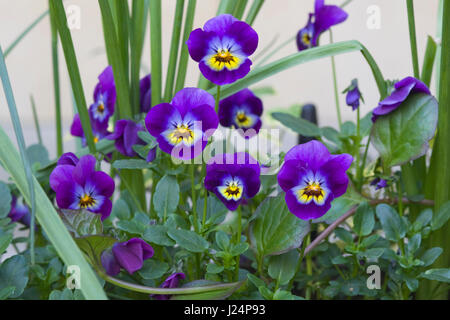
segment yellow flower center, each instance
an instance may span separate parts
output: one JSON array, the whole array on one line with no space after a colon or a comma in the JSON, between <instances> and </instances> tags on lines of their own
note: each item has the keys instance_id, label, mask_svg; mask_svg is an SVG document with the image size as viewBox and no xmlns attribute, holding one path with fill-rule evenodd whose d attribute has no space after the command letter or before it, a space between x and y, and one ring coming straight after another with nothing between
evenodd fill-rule
<instances>
[{"instance_id":1,"label":"yellow flower center","mask_svg":"<svg viewBox=\"0 0 450 320\"><path fill-rule=\"evenodd\" d=\"M103 114L104 110L105 112L105 107L103 103L102 103L98 105L97 110L100 114Z\"/></svg>"},{"instance_id":2,"label":"yellow flower center","mask_svg":"<svg viewBox=\"0 0 450 320\"><path fill-rule=\"evenodd\" d=\"M99 141L99 137L98 136L94 136L94 143L98 143Z\"/></svg>"},{"instance_id":3,"label":"yellow flower center","mask_svg":"<svg viewBox=\"0 0 450 320\"><path fill-rule=\"evenodd\" d=\"M190 144L193 142L194 138L194 133L188 126L184 125L178 125L176 129L169 135L169 141L174 145L184 142Z\"/></svg>"},{"instance_id":4,"label":"yellow flower center","mask_svg":"<svg viewBox=\"0 0 450 320\"><path fill-rule=\"evenodd\" d=\"M224 197L224 198L228 200L232 200L232 199L236 201L240 199L242 197L243 189L242 185L237 181L232 181L234 180L226 182L225 186L219 187L220 194L221 193Z\"/></svg>"},{"instance_id":5,"label":"yellow flower center","mask_svg":"<svg viewBox=\"0 0 450 320\"><path fill-rule=\"evenodd\" d=\"M249 126L251 119L245 114L246 113L241 111L237 113L236 118L238 126L243 127Z\"/></svg>"},{"instance_id":6,"label":"yellow flower center","mask_svg":"<svg viewBox=\"0 0 450 320\"><path fill-rule=\"evenodd\" d=\"M316 182L311 182L304 188L299 190L298 193L298 197L301 202L306 203L304 204L311 202L313 199L317 204L321 204L324 202L325 196L325 190L323 190L320 184Z\"/></svg>"},{"instance_id":7,"label":"yellow flower center","mask_svg":"<svg viewBox=\"0 0 450 320\"><path fill-rule=\"evenodd\" d=\"M310 46L311 44L311 38L309 34L305 32L302 36L302 41L306 46Z\"/></svg>"},{"instance_id":8,"label":"yellow flower center","mask_svg":"<svg viewBox=\"0 0 450 320\"><path fill-rule=\"evenodd\" d=\"M210 67L217 71L222 71L225 67L229 70L233 70L239 67L240 59L236 56L233 55L230 51L222 49L222 50L217 51L217 53L210 58L208 62Z\"/></svg>"},{"instance_id":9,"label":"yellow flower center","mask_svg":"<svg viewBox=\"0 0 450 320\"><path fill-rule=\"evenodd\" d=\"M85 194L80 198L79 203L80 208L84 209L87 208L94 206L96 202L94 198L90 195L89 194Z\"/></svg>"}]
</instances>

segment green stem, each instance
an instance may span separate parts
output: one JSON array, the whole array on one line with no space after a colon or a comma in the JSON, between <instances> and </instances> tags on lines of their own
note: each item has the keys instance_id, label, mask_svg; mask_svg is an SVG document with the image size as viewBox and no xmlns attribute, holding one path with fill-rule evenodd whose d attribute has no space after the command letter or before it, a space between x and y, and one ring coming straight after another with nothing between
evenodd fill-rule
<instances>
[{"instance_id":1,"label":"green stem","mask_svg":"<svg viewBox=\"0 0 450 320\"><path fill-rule=\"evenodd\" d=\"M151 51L151 63L152 85L151 84L152 98L151 96L153 106L158 104L161 102L162 80L162 50L161 45L162 41L161 22L161 0L150 0L150 29Z\"/></svg>"},{"instance_id":2,"label":"green stem","mask_svg":"<svg viewBox=\"0 0 450 320\"><path fill-rule=\"evenodd\" d=\"M237 215L238 215L237 219L238 225L237 232L236 237L237 235L236 243L237 245L241 243L242 225L242 210L240 205L237 209ZM239 280L239 274L240 260L240 256L239 254L236 258L235 278L235 282Z\"/></svg>"},{"instance_id":3,"label":"green stem","mask_svg":"<svg viewBox=\"0 0 450 320\"><path fill-rule=\"evenodd\" d=\"M312 259L311 255L307 255L306 260L306 274L309 276L313 275L312 274ZM307 285L305 297L307 301L311 299L311 287L309 282ZM311 233L309 233L306 240L307 244L307 247L311 242Z\"/></svg>"},{"instance_id":4,"label":"green stem","mask_svg":"<svg viewBox=\"0 0 450 320\"><path fill-rule=\"evenodd\" d=\"M190 168L191 188L192 208L194 229L196 233L199 233L198 226L197 205L196 191L195 188L196 187L195 182L195 165L191 163Z\"/></svg>"},{"instance_id":5,"label":"green stem","mask_svg":"<svg viewBox=\"0 0 450 320\"><path fill-rule=\"evenodd\" d=\"M360 169L360 146L361 142L360 123L360 109L358 106L357 111L357 137L355 142L356 162L356 180L358 184L358 189L359 189L361 178L360 174L361 175L362 173Z\"/></svg>"},{"instance_id":6,"label":"green stem","mask_svg":"<svg viewBox=\"0 0 450 320\"><path fill-rule=\"evenodd\" d=\"M359 168L359 178L358 182L359 190L361 190L363 183L364 178L363 176L364 170L366 163L371 140L371 136L370 134L365 148L361 166Z\"/></svg>"},{"instance_id":7,"label":"green stem","mask_svg":"<svg viewBox=\"0 0 450 320\"><path fill-rule=\"evenodd\" d=\"M249 10L248 14L246 18L246 22L250 25L253 25L254 21L256 18L261 8L264 3L264 0L254 0L252 5Z\"/></svg>"},{"instance_id":8,"label":"green stem","mask_svg":"<svg viewBox=\"0 0 450 320\"><path fill-rule=\"evenodd\" d=\"M308 244L307 243L305 239L302 243L302 246L300 250L299 249L300 256L295 269L294 275L291 279L288 284L287 290L290 291L292 290L295 279L300 271L302 262L304 257L306 248Z\"/></svg>"},{"instance_id":9,"label":"green stem","mask_svg":"<svg viewBox=\"0 0 450 320\"><path fill-rule=\"evenodd\" d=\"M416 34L415 26L414 9L413 0L406 0L408 16L409 30L410 41L411 49L411 53L414 73L414 77L418 79L420 78L420 75L418 57L417 45Z\"/></svg>"},{"instance_id":10,"label":"green stem","mask_svg":"<svg viewBox=\"0 0 450 320\"><path fill-rule=\"evenodd\" d=\"M218 114L220 102L220 96L221 86L218 85L217 88L217 93L215 99L216 97L215 102L215 110L217 114Z\"/></svg>"},{"instance_id":11,"label":"green stem","mask_svg":"<svg viewBox=\"0 0 450 320\"><path fill-rule=\"evenodd\" d=\"M30 96L30 100L33 114L34 124L35 122L36 133L38 138L39 144L43 144L41 132L39 122L38 116L36 111L36 107L35 103L34 98L31 94Z\"/></svg>"},{"instance_id":12,"label":"green stem","mask_svg":"<svg viewBox=\"0 0 450 320\"><path fill-rule=\"evenodd\" d=\"M335 102L337 115L339 128L341 129L342 125L342 120L340 107L339 96L336 67L335 61L335 57L333 55L331 58L332 70L333 78L333 82L335 98ZM331 29L330 31L330 42L332 45L333 41L333 37Z\"/></svg>"}]
</instances>

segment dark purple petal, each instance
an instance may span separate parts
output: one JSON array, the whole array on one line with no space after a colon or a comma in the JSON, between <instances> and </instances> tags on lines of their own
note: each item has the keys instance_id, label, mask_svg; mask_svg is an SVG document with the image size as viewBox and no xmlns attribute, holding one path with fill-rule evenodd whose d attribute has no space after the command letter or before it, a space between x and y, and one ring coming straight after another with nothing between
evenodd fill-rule
<instances>
[{"instance_id":1,"label":"dark purple petal","mask_svg":"<svg viewBox=\"0 0 450 320\"><path fill-rule=\"evenodd\" d=\"M289 160L285 161L277 176L278 182L283 191L287 192L289 190L297 186L302 179L307 173L306 169L308 168L308 164L300 160Z\"/></svg>"},{"instance_id":2,"label":"dark purple petal","mask_svg":"<svg viewBox=\"0 0 450 320\"><path fill-rule=\"evenodd\" d=\"M200 106L207 105L214 109L215 105L215 100L213 96L207 92L201 89L195 88L184 88L175 95L173 99L171 104L176 108L177 108L181 116L184 117L186 113L195 108Z\"/></svg>"},{"instance_id":3,"label":"dark purple petal","mask_svg":"<svg viewBox=\"0 0 450 320\"><path fill-rule=\"evenodd\" d=\"M246 23L242 21L236 21L230 26L226 32L226 35L234 39L241 47L241 49L245 55L249 56L253 54L256 50L258 46L258 35L252 27Z\"/></svg>"},{"instance_id":4,"label":"dark purple petal","mask_svg":"<svg viewBox=\"0 0 450 320\"><path fill-rule=\"evenodd\" d=\"M112 209L112 202L108 199L104 199L103 203L102 204L99 209L94 211L92 210L90 210L101 215L101 219L102 221L109 217L111 213Z\"/></svg>"},{"instance_id":5,"label":"dark purple petal","mask_svg":"<svg viewBox=\"0 0 450 320\"><path fill-rule=\"evenodd\" d=\"M315 32L320 34L327 30L333 26L339 24L343 22L348 18L348 14L344 10L337 6L333 5L326 5L319 8L315 13Z\"/></svg>"},{"instance_id":6,"label":"dark purple petal","mask_svg":"<svg viewBox=\"0 0 450 320\"><path fill-rule=\"evenodd\" d=\"M91 155L87 155L83 156L75 167L72 174L73 178L75 182L82 186L84 186L87 179L92 176L95 171L96 161L95 157Z\"/></svg>"},{"instance_id":7,"label":"dark purple petal","mask_svg":"<svg viewBox=\"0 0 450 320\"><path fill-rule=\"evenodd\" d=\"M64 153L57 162L57 166L62 165L69 165L76 166L77 162L78 164L79 159L74 153L68 152L70 153Z\"/></svg>"},{"instance_id":8,"label":"dark purple petal","mask_svg":"<svg viewBox=\"0 0 450 320\"><path fill-rule=\"evenodd\" d=\"M77 208L73 208L72 206L77 200L76 193L76 189L78 186L71 181L66 181L59 184L57 189L55 190L56 194L56 202L59 208L63 209L78 209L78 206Z\"/></svg>"},{"instance_id":9,"label":"dark purple petal","mask_svg":"<svg viewBox=\"0 0 450 320\"><path fill-rule=\"evenodd\" d=\"M170 276L161 284L160 288L177 288L180 280L184 280L186 276L185 275L184 273L175 273ZM157 300L169 300L171 296L169 295L150 295Z\"/></svg>"},{"instance_id":10,"label":"dark purple petal","mask_svg":"<svg viewBox=\"0 0 450 320\"><path fill-rule=\"evenodd\" d=\"M115 244L112 249L114 256L122 268L124 268L128 273L132 274L136 271L142 269L143 261L153 256L154 252L153 248L143 240L138 238L133 238L126 242L122 243Z\"/></svg>"},{"instance_id":11,"label":"dark purple petal","mask_svg":"<svg viewBox=\"0 0 450 320\"><path fill-rule=\"evenodd\" d=\"M98 194L102 195L108 198L111 197L114 192L115 187L115 183L113 179L107 174L105 172L99 171L95 171L90 178L90 181L95 188Z\"/></svg>"},{"instance_id":12,"label":"dark purple petal","mask_svg":"<svg viewBox=\"0 0 450 320\"><path fill-rule=\"evenodd\" d=\"M327 148L321 143L315 140L314 140L307 143L293 147L285 156L285 161L292 160L300 160L307 164L311 170L315 171L330 159L330 154Z\"/></svg>"},{"instance_id":13,"label":"dark purple petal","mask_svg":"<svg viewBox=\"0 0 450 320\"><path fill-rule=\"evenodd\" d=\"M245 77L250 71L250 66L251 68L252 62L247 58L239 67L238 69L234 70L229 70L225 68L221 71L215 71L210 68L203 60L199 64L200 71L202 72L203 76L212 82L217 85L223 85L230 84L240 79Z\"/></svg>"},{"instance_id":14,"label":"dark purple petal","mask_svg":"<svg viewBox=\"0 0 450 320\"><path fill-rule=\"evenodd\" d=\"M209 105L202 105L193 109L188 113L191 115L198 120L197 121L201 122L202 129L203 133L209 130L211 131L208 133L208 137L212 135L212 133L213 133L211 129L216 130L219 124L219 120L214 108Z\"/></svg>"},{"instance_id":15,"label":"dark purple petal","mask_svg":"<svg viewBox=\"0 0 450 320\"><path fill-rule=\"evenodd\" d=\"M102 265L106 272L109 276L115 276L119 274L120 272L120 266L116 260L111 250L106 250L102 253L101 257L101 261Z\"/></svg>"},{"instance_id":16,"label":"dark purple petal","mask_svg":"<svg viewBox=\"0 0 450 320\"><path fill-rule=\"evenodd\" d=\"M297 47L299 51L305 50L310 48L314 45L316 45L312 43L314 37L315 31L315 29L314 24L312 20L313 18L313 14L309 14L308 22L307 23L305 27L299 30L296 37Z\"/></svg>"},{"instance_id":17,"label":"dark purple petal","mask_svg":"<svg viewBox=\"0 0 450 320\"><path fill-rule=\"evenodd\" d=\"M114 132L105 137L106 139L111 140L115 140L123 136L124 131L127 124L129 120L125 120L121 119L123 120L118 120L115 125L115 129Z\"/></svg>"},{"instance_id":18,"label":"dark purple petal","mask_svg":"<svg viewBox=\"0 0 450 320\"><path fill-rule=\"evenodd\" d=\"M75 168L73 165L59 165L54 169L50 175L49 182L50 182L50 186L56 193L56 191L61 183L66 182L67 182L71 183L73 180L72 175Z\"/></svg>"},{"instance_id":19,"label":"dark purple petal","mask_svg":"<svg viewBox=\"0 0 450 320\"><path fill-rule=\"evenodd\" d=\"M146 127L149 132L152 136L157 137L163 132L169 129L170 121L173 117L180 118L181 117L178 111L175 107L168 103L164 103L153 107L149 112L146 117L145 121Z\"/></svg>"},{"instance_id":20,"label":"dark purple petal","mask_svg":"<svg viewBox=\"0 0 450 320\"><path fill-rule=\"evenodd\" d=\"M352 107L353 110L355 110L359 107L360 103L359 101L360 101L361 96L359 91L357 87L356 87L352 90L348 91L347 95L346 96L346 103L347 105Z\"/></svg>"},{"instance_id":21,"label":"dark purple petal","mask_svg":"<svg viewBox=\"0 0 450 320\"><path fill-rule=\"evenodd\" d=\"M140 111L146 113L150 110L151 106L151 75L149 74L140 80Z\"/></svg>"},{"instance_id":22,"label":"dark purple petal","mask_svg":"<svg viewBox=\"0 0 450 320\"><path fill-rule=\"evenodd\" d=\"M261 186L260 175L260 166L258 166L259 171L255 169L257 168L244 168L240 170L239 170L237 175L243 180L245 197L248 198L253 198L259 191Z\"/></svg>"},{"instance_id":23,"label":"dark purple petal","mask_svg":"<svg viewBox=\"0 0 450 320\"><path fill-rule=\"evenodd\" d=\"M209 32L213 32L219 35L223 35L227 33L229 29L235 22L240 21L237 19L229 14L222 14L220 15L215 17L207 21L204 26L204 31Z\"/></svg>"},{"instance_id":24,"label":"dark purple petal","mask_svg":"<svg viewBox=\"0 0 450 320\"><path fill-rule=\"evenodd\" d=\"M70 131L72 136L80 137L80 138L84 137L84 132L81 123L81 121L78 113L74 117L71 127Z\"/></svg>"},{"instance_id":25,"label":"dark purple petal","mask_svg":"<svg viewBox=\"0 0 450 320\"><path fill-rule=\"evenodd\" d=\"M191 57L194 61L199 62L206 56L209 50L209 44L212 38L216 35L211 32L206 32L199 28L191 32L188 40L186 43L188 47L189 53Z\"/></svg>"},{"instance_id":26,"label":"dark purple petal","mask_svg":"<svg viewBox=\"0 0 450 320\"><path fill-rule=\"evenodd\" d=\"M326 164L325 164L320 168L320 172L327 178L327 183L329 188L333 194L335 198L342 196L346 192L348 185L349 181L346 172L350 167L353 161L353 157L348 154L343 154L339 155L332 155Z\"/></svg>"},{"instance_id":27,"label":"dark purple petal","mask_svg":"<svg viewBox=\"0 0 450 320\"><path fill-rule=\"evenodd\" d=\"M151 149L150 150L147 156L146 161L150 163L154 161L156 157L157 151L157 147L155 147Z\"/></svg>"},{"instance_id":28,"label":"dark purple petal","mask_svg":"<svg viewBox=\"0 0 450 320\"><path fill-rule=\"evenodd\" d=\"M312 201L311 203L304 205L306 204L299 203L296 197L291 190L286 193L285 198L289 211L299 218L303 220L308 220L320 218L321 216L325 215L327 211L331 208L331 201L333 200L333 196L334 195L330 194L325 202L322 206L317 205Z\"/></svg>"}]
</instances>

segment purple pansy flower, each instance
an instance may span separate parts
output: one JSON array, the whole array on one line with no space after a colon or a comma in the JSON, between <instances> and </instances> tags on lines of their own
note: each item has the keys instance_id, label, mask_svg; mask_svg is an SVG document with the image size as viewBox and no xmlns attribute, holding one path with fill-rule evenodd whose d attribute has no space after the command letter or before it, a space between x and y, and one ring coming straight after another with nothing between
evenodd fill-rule
<instances>
[{"instance_id":1,"label":"purple pansy flower","mask_svg":"<svg viewBox=\"0 0 450 320\"><path fill-rule=\"evenodd\" d=\"M116 90L114 81L113 70L111 66L108 66L98 77L99 81L94 91L94 103L90 106L89 111L91 122L96 123L96 127L102 127L107 126L108 121L110 117L114 114L116 98Z\"/></svg>"},{"instance_id":2,"label":"purple pansy flower","mask_svg":"<svg viewBox=\"0 0 450 320\"><path fill-rule=\"evenodd\" d=\"M255 96L251 90L247 89L243 89L235 94L221 101L218 112L220 124L225 127L233 127L244 130L240 130L240 134L244 134L245 138L250 138L258 133L262 125L261 119L260 118L263 112L263 105L261 99Z\"/></svg>"},{"instance_id":3,"label":"purple pansy flower","mask_svg":"<svg viewBox=\"0 0 450 320\"><path fill-rule=\"evenodd\" d=\"M143 113L147 113L151 108L151 75L149 74L140 80L140 111Z\"/></svg>"},{"instance_id":4,"label":"purple pansy flower","mask_svg":"<svg viewBox=\"0 0 450 320\"><path fill-rule=\"evenodd\" d=\"M110 176L103 172L95 170L96 160L94 156L90 155L85 155L75 165L69 164L58 165L52 172L50 176L50 186L56 193L56 201L60 209L70 209L74 210L85 209L94 213L101 215L102 220L106 219L111 214L112 204L110 198L114 192L115 186L114 180Z\"/></svg>"},{"instance_id":5,"label":"purple pansy flower","mask_svg":"<svg viewBox=\"0 0 450 320\"><path fill-rule=\"evenodd\" d=\"M116 121L115 132L105 137L109 140L115 140L115 147L123 156L134 157L138 155L133 149L133 145L145 145L145 142L140 139L137 132L145 130L142 125L131 120L123 120L125 119Z\"/></svg>"},{"instance_id":6,"label":"purple pansy flower","mask_svg":"<svg viewBox=\"0 0 450 320\"><path fill-rule=\"evenodd\" d=\"M188 40L187 44L191 58L199 63L199 67L204 77L217 85L223 85L232 83L244 77L249 73L252 62L247 58L254 53L258 45L258 36L255 30L251 28L248 24L235 18L229 14L222 14L206 22L203 28L192 31Z\"/></svg>"},{"instance_id":7,"label":"purple pansy flower","mask_svg":"<svg viewBox=\"0 0 450 320\"><path fill-rule=\"evenodd\" d=\"M225 205L229 210L233 211L237 209L239 205L243 202L245 198L252 198L258 193L261 185L260 178L261 169L259 163L247 153L237 153L233 154L224 154L213 157L209 160L206 168L205 187L208 191L213 192Z\"/></svg>"},{"instance_id":8,"label":"purple pansy flower","mask_svg":"<svg viewBox=\"0 0 450 320\"><path fill-rule=\"evenodd\" d=\"M347 93L346 98L346 105L351 106L353 111L357 110L359 108L360 104L360 100L362 100L363 99L361 94L359 90L358 83L357 79L353 79L351 85L343 92Z\"/></svg>"},{"instance_id":9,"label":"purple pansy flower","mask_svg":"<svg viewBox=\"0 0 450 320\"><path fill-rule=\"evenodd\" d=\"M137 238L133 238L128 241L114 244L111 250L104 251L101 256L101 262L108 275L114 276L120 273L121 268L125 269L130 275L142 268L144 260L151 258L154 254L154 249L147 243L141 239Z\"/></svg>"},{"instance_id":10,"label":"purple pansy flower","mask_svg":"<svg viewBox=\"0 0 450 320\"><path fill-rule=\"evenodd\" d=\"M76 166L76 165L79 161L79 159L74 153L68 152L69 153L65 153L58 159L57 164L58 165L69 165Z\"/></svg>"},{"instance_id":11,"label":"purple pansy flower","mask_svg":"<svg viewBox=\"0 0 450 320\"><path fill-rule=\"evenodd\" d=\"M169 288L169 289L178 287L180 280L184 280L186 276L185 275L184 273L174 273L166 279L160 287L161 288ZM171 296L169 295L150 295L157 300L169 300Z\"/></svg>"},{"instance_id":12,"label":"purple pansy flower","mask_svg":"<svg viewBox=\"0 0 450 320\"><path fill-rule=\"evenodd\" d=\"M148 113L145 121L147 129L152 136L156 137L161 150L177 158L185 160L193 159L199 155L207 145L208 139L218 127L218 118L214 109L215 101L212 95L203 90L195 88L185 88L176 94L171 103L163 103L153 107Z\"/></svg>"},{"instance_id":13,"label":"purple pansy flower","mask_svg":"<svg viewBox=\"0 0 450 320\"><path fill-rule=\"evenodd\" d=\"M103 123L94 122L91 118L92 131L94 139L95 144L96 143L111 133L107 130L108 124L107 122ZM80 137L82 140L82 145L85 147L87 144L85 136L79 115L77 113L74 117L71 127L70 131L72 136Z\"/></svg>"},{"instance_id":14,"label":"purple pansy flower","mask_svg":"<svg viewBox=\"0 0 450 320\"><path fill-rule=\"evenodd\" d=\"M370 185L372 186L376 186L376 190L383 189L381 188L386 188L388 185L387 181L384 179L382 179L378 177L372 181Z\"/></svg>"},{"instance_id":15,"label":"purple pansy flower","mask_svg":"<svg viewBox=\"0 0 450 320\"><path fill-rule=\"evenodd\" d=\"M285 157L285 161L278 175L278 182L281 188L286 192L285 199L290 212L302 220L316 219L324 215L330 209L332 200L341 196L346 192L349 181L346 172L349 168L353 160L352 156L347 154L337 155L331 155L326 147L321 143L317 141L310 141L308 143L296 146L289 151Z\"/></svg>"},{"instance_id":16,"label":"purple pansy flower","mask_svg":"<svg viewBox=\"0 0 450 320\"><path fill-rule=\"evenodd\" d=\"M424 93L430 95L430 91L426 85L422 82L413 77L408 77L400 81L395 84L395 88L391 95L386 98L382 101L379 104L373 111L372 121L375 122L378 117L383 116L392 112L398 108L408 97L410 95L414 93Z\"/></svg>"},{"instance_id":17,"label":"purple pansy flower","mask_svg":"<svg viewBox=\"0 0 450 320\"><path fill-rule=\"evenodd\" d=\"M10 213L9 211L8 216L10 218L12 222L19 222L28 227L30 226L31 218L31 213L29 209L26 205L21 202L19 202L17 198L14 195L12 198Z\"/></svg>"},{"instance_id":18,"label":"purple pansy flower","mask_svg":"<svg viewBox=\"0 0 450 320\"><path fill-rule=\"evenodd\" d=\"M333 5L325 5L323 0L315 0L315 10L314 14L309 14L308 22L306 26L299 31L297 35L297 46L299 51L300 51L314 47L318 45L318 40L321 34L329 29L333 26L343 22L347 19L348 15L344 10L337 6Z\"/></svg>"}]
</instances>

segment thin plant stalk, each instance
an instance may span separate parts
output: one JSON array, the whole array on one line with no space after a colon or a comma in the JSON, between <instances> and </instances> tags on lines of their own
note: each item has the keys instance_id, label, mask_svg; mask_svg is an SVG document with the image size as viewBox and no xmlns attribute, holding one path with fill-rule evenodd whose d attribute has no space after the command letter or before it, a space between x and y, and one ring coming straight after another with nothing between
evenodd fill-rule
<instances>
[{"instance_id":1,"label":"thin plant stalk","mask_svg":"<svg viewBox=\"0 0 450 320\"><path fill-rule=\"evenodd\" d=\"M39 123L38 115L37 114L35 101L33 96L31 94L30 97L30 101L32 109L34 122L35 124L36 132L39 144L43 144L40 126Z\"/></svg>"},{"instance_id":2,"label":"thin plant stalk","mask_svg":"<svg viewBox=\"0 0 450 320\"><path fill-rule=\"evenodd\" d=\"M151 0L149 8L150 8L150 30L151 52L151 63L152 83L151 87L152 95L151 93L152 106L159 104L161 102L162 88L162 50L161 46L162 42L161 19L161 0Z\"/></svg>"},{"instance_id":3,"label":"thin plant stalk","mask_svg":"<svg viewBox=\"0 0 450 320\"><path fill-rule=\"evenodd\" d=\"M333 79L333 83L335 99L336 112L337 114L339 128L343 127L342 126L342 119L340 106L339 97L338 85L337 80L337 76L335 58L333 55L331 58L332 71ZM330 42L332 45L333 41L333 37L331 29L330 31Z\"/></svg>"}]
</instances>

